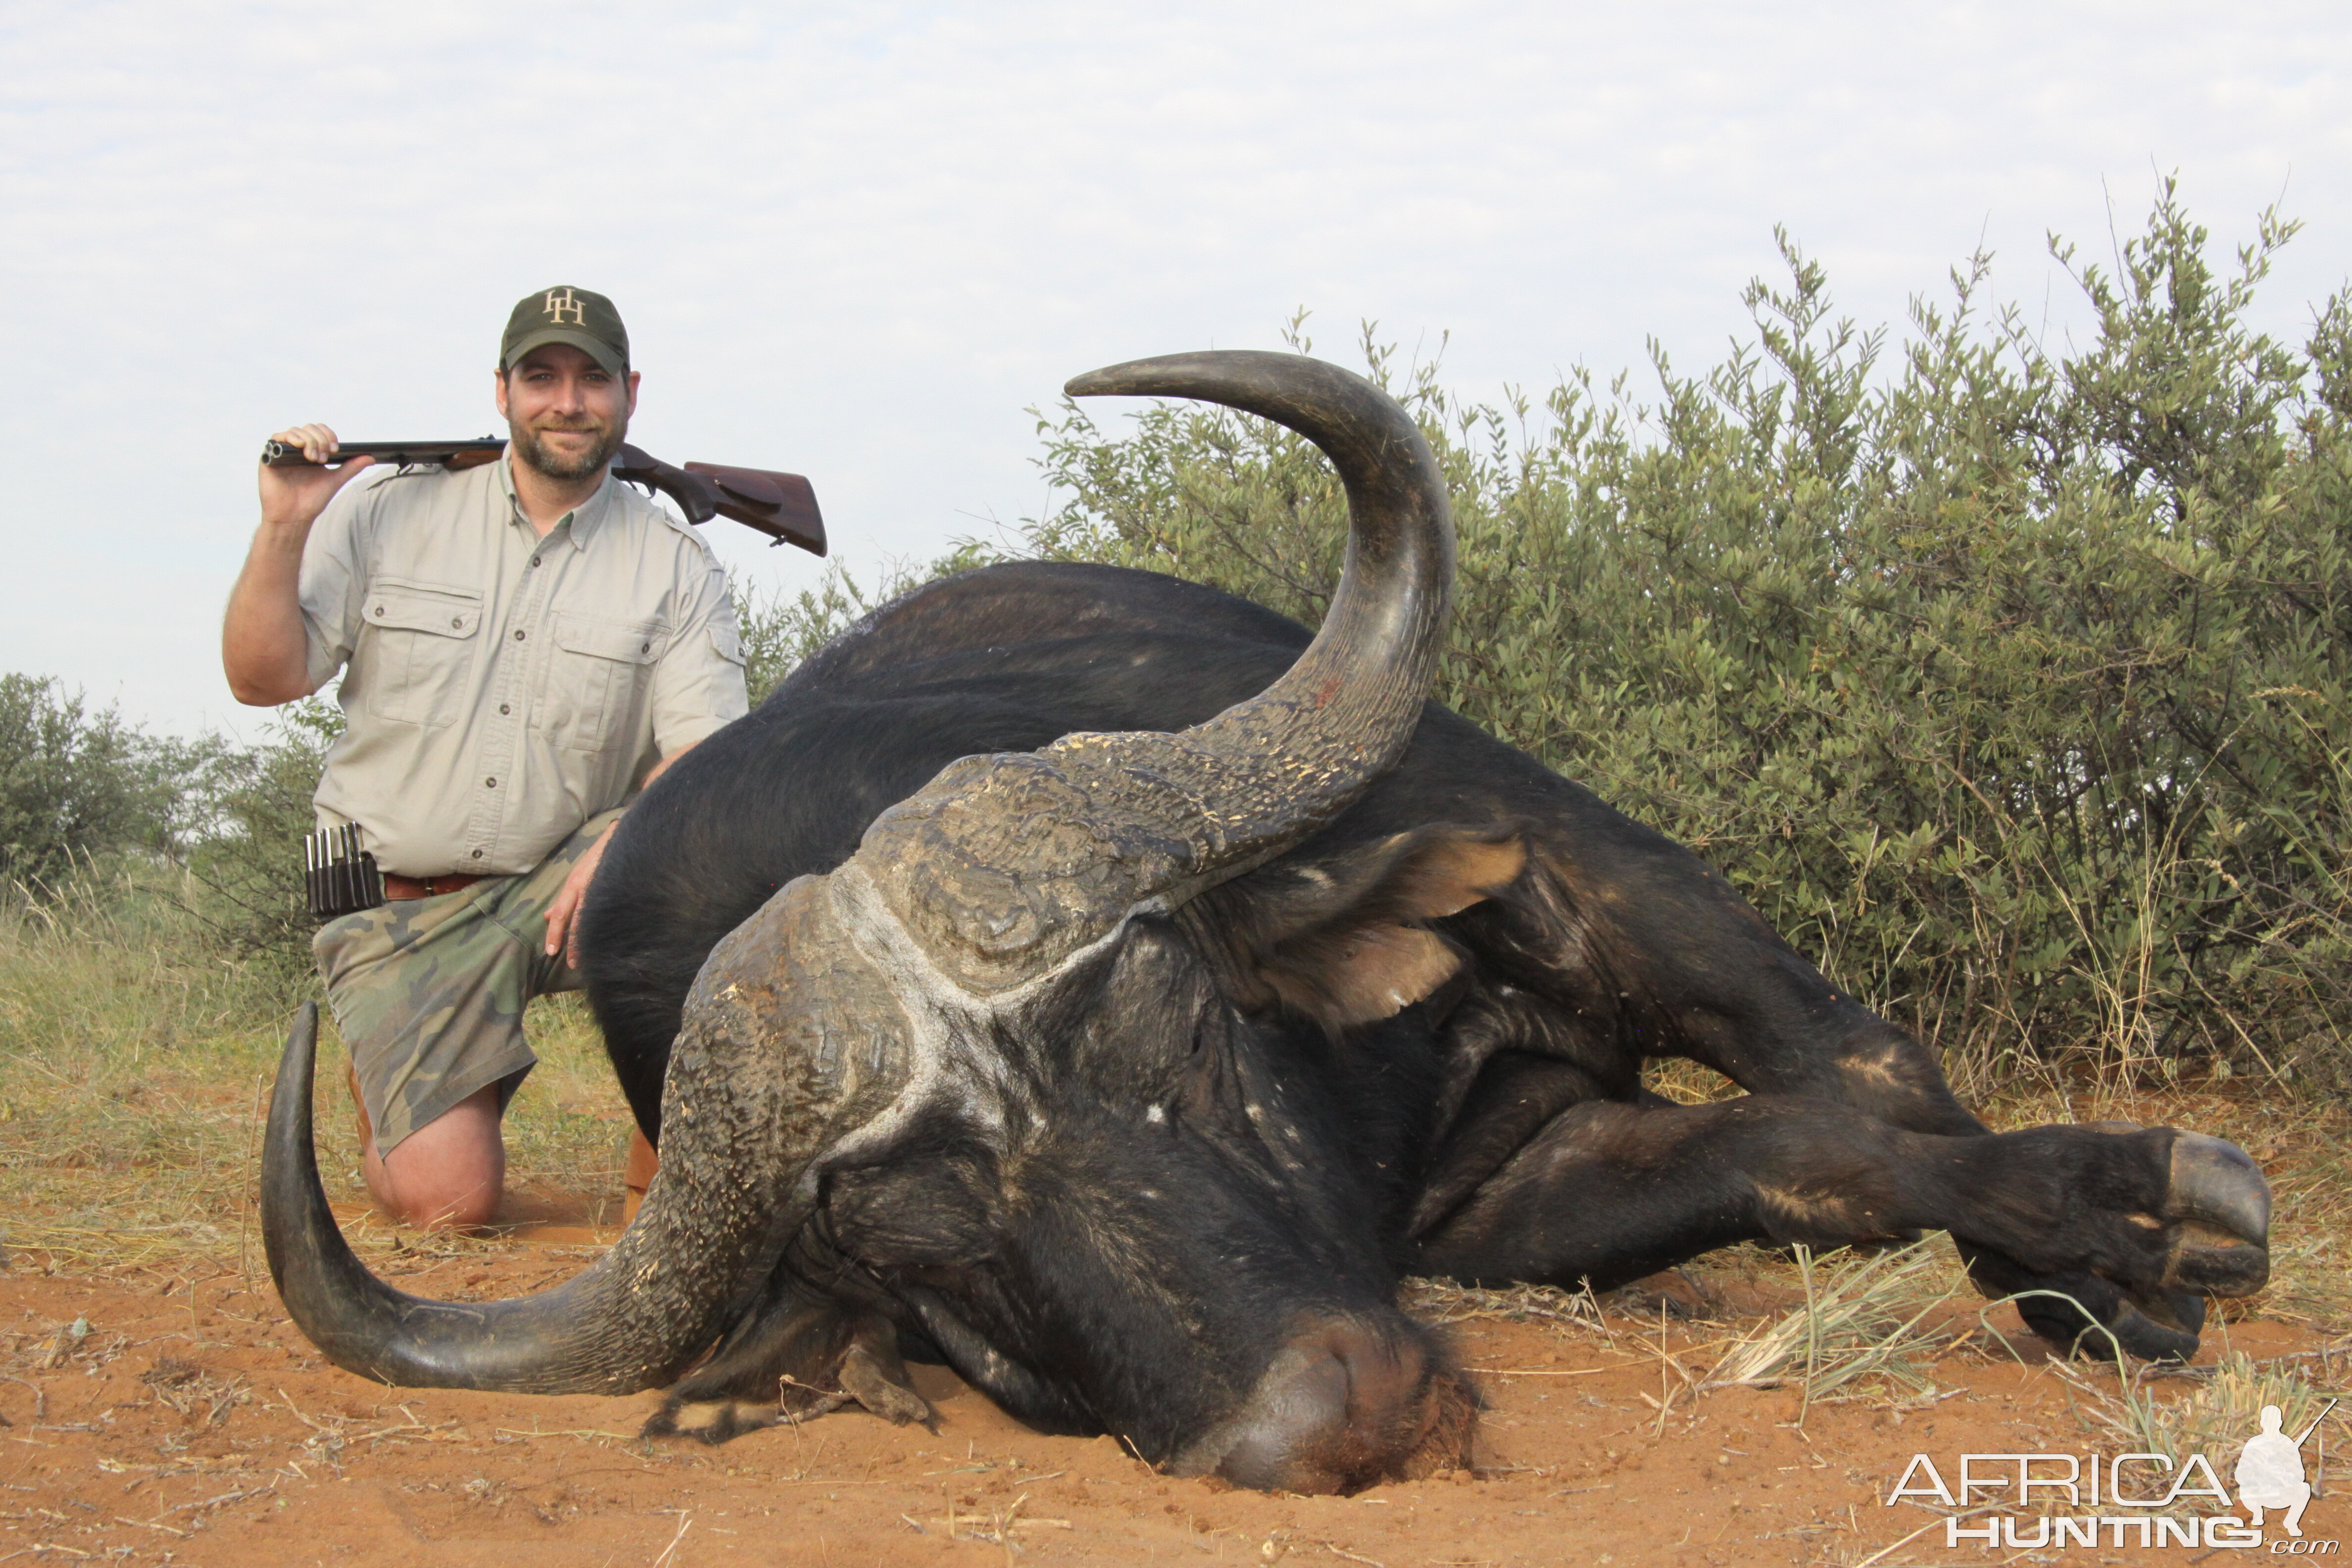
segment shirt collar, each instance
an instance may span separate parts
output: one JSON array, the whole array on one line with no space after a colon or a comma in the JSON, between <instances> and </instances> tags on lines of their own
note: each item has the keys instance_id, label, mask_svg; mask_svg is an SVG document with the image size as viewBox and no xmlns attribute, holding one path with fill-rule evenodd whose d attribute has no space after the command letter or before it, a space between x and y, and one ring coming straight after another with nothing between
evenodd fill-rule
<instances>
[{"instance_id":1,"label":"shirt collar","mask_svg":"<svg viewBox=\"0 0 2352 1568\"><path fill-rule=\"evenodd\" d=\"M614 493L617 481L608 473L595 493L558 521L546 537L551 540L560 531L567 534L575 551L586 549L589 538L608 516L614 503ZM511 442L494 465L506 504L509 521L538 535L530 519L522 512L514 485L511 465Z\"/></svg>"}]
</instances>

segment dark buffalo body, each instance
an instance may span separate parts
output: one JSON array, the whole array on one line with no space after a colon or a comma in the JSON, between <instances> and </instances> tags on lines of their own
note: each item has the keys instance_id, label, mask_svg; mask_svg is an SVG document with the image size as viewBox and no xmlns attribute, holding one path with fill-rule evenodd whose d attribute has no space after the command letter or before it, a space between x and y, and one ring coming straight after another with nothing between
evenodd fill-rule
<instances>
[{"instance_id":1,"label":"dark buffalo body","mask_svg":"<svg viewBox=\"0 0 2352 1568\"><path fill-rule=\"evenodd\" d=\"M1954 1100L1927 1049L1834 988L1696 858L1425 698L1443 636L1453 544L1442 476L1411 417L1368 383L1300 357L1220 353L1140 362L1081 377L1071 391L1200 396L1281 420L1330 454L1349 491L1351 537L1339 590L1317 634L1221 593L1147 574L1031 563L934 583L877 612L648 789L611 843L582 920L588 987L623 1086L664 1167L610 1254L561 1289L510 1302L455 1304L406 1297L367 1274L335 1229L310 1145L314 1020L298 1023L272 1104L261 1181L265 1247L290 1316L339 1364L395 1384L671 1394L649 1428L709 1437L852 1401L897 1421L927 1419L902 1358L936 1356L1022 1418L1056 1431L1113 1433L1171 1470L1303 1491L1344 1489L1464 1462L1476 1396L1438 1342L1394 1306L1402 1275L1612 1286L1743 1237L1824 1247L1947 1227L1988 1292L2014 1293L2037 1331L2088 1350L2180 1356L2196 1346L2203 1291L2248 1291L2266 1276L2267 1189L2242 1151L2173 1129L2061 1126L1992 1135ZM1715 1067L1748 1093L1714 1105L1676 1107L1643 1090L1644 1061L1676 1055Z\"/></svg>"},{"instance_id":2,"label":"dark buffalo body","mask_svg":"<svg viewBox=\"0 0 2352 1568\"><path fill-rule=\"evenodd\" d=\"M1116 1430L1154 1458L1169 1458L1237 1404L1304 1323L1362 1338L1349 1350L1426 1379L1439 1355L1390 1305L1401 1274L1610 1287L1747 1237L1825 1246L1944 1226L1973 1243L1986 1284L2064 1289L2148 1355L2190 1349L2203 1310L2183 1285L2242 1286L2252 1249L2222 1247L2211 1281L2182 1272L2178 1224L2147 1225L2172 1204L2177 1134L2052 1128L1993 1138L1952 1096L1927 1050L1828 983L1698 858L1434 702L1399 766L1314 838L1166 920L1141 920L1058 1048L1024 1061L1019 1091L978 1114L946 1103L831 1184L778 1289L805 1310L823 1303L887 1321L1024 1418L1055 1431ZM840 864L875 816L963 755L1034 750L1073 731L1186 728L1267 687L1309 640L1297 623L1210 588L1117 568L1030 564L989 568L920 589L834 643L748 717L697 748L635 807L611 847L585 919L590 995L639 1124L657 1133L664 1068L686 994L710 948L793 878ZM1317 990L1318 965L1405 921L1437 936L1461 966L1392 1016L1362 1021ZM1400 894L1413 858L1517 837L1526 867L1491 899L1430 919ZM1755 1098L1685 1110L1643 1093L1643 1061L1688 1057L1727 1075ZM773 1394L774 1368L701 1376L695 1393ZM2038 1325L2071 1339L2080 1318L2030 1300Z\"/></svg>"}]
</instances>

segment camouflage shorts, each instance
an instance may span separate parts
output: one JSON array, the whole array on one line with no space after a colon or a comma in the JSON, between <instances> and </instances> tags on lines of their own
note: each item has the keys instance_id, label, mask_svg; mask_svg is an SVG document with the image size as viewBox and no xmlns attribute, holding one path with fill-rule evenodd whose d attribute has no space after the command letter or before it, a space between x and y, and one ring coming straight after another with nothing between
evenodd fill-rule
<instances>
[{"instance_id":1,"label":"camouflage shorts","mask_svg":"<svg viewBox=\"0 0 2352 1568\"><path fill-rule=\"evenodd\" d=\"M499 1084L501 1110L536 1060L520 1027L525 1009L532 996L579 988L579 978L562 957L544 954L545 916L574 866L619 810L593 816L534 869L519 876L488 878L457 892L392 902L329 921L313 937L313 951L332 1012L353 1062L379 1151L386 1152L487 1085Z\"/></svg>"}]
</instances>

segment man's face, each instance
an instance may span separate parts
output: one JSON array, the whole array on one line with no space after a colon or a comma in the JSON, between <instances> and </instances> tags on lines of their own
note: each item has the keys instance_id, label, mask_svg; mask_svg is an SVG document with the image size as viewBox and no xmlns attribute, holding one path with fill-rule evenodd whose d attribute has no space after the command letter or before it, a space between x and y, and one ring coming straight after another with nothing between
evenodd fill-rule
<instances>
[{"instance_id":1,"label":"man's face","mask_svg":"<svg viewBox=\"0 0 2352 1568\"><path fill-rule=\"evenodd\" d=\"M566 344L546 344L532 350L495 379L498 411L509 421L514 452L523 464L549 479L570 483L603 472L624 440L636 399L638 374L613 376L582 350Z\"/></svg>"}]
</instances>

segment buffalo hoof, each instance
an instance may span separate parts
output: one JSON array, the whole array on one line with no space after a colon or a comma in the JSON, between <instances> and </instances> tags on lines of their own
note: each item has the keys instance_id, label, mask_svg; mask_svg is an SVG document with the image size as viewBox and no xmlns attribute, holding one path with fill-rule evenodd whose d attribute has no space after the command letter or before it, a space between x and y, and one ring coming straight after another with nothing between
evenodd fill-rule
<instances>
[{"instance_id":1,"label":"buffalo hoof","mask_svg":"<svg viewBox=\"0 0 2352 1568\"><path fill-rule=\"evenodd\" d=\"M789 1409L782 1401L759 1401L733 1398L688 1399L672 1393L640 1428L640 1438L685 1437L714 1447L746 1434L791 1422L795 1423L826 1414L850 1402L847 1394L833 1393L793 1404Z\"/></svg>"},{"instance_id":2,"label":"buffalo hoof","mask_svg":"<svg viewBox=\"0 0 2352 1568\"><path fill-rule=\"evenodd\" d=\"M674 1390L641 1427L640 1437L685 1437L716 1447L751 1431L808 1420L855 1405L898 1426L920 1425L935 1431L937 1416L926 1400L904 1383L894 1381L887 1371L853 1348L838 1371L840 1389L826 1391L787 1381L781 1385L778 1399L762 1401L736 1397L694 1397L691 1394Z\"/></svg>"},{"instance_id":3,"label":"buffalo hoof","mask_svg":"<svg viewBox=\"0 0 2352 1568\"><path fill-rule=\"evenodd\" d=\"M910 1386L904 1366L894 1354L886 1359L868 1354L863 1345L851 1348L837 1373L843 1392L868 1412L897 1426L919 1425L936 1431L937 1416L928 1403Z\"/></svg>"},{"instance_id":4,"label":"buffalo hoof","mask_svg":"<svg viewBox=\"0 0 2352 1568\"><path fill-rule=\"evenodd\" d=\"M2271 1201L2267 1183L2251 1157L2234 1144L2205 1135L2183 1132L2172 1136L2158 1212L2129 1214L2126 1222L2136 1230L2161 1232L2160 1268L2156 1278L2123 1282L2085 1271L2036 1272L1979 1247L1964 1249L1971 1278L1985 1295L2013 1299L2022 1319L2034 1332L2064 1352L2108 1361L2120 1354L2153 1362L2184 1362L2195 1355L2207 1315L2206 1296L2244 1296L2261 1289L2268 1278L2267 1231ZM2097 1131L2130 1135L2143 1131L2130 1122L2094 1123Z\"/></svg>"},{"instance_id":5,"label":"buffalo hoof","mask_svg":"<svg viewBox=\"0 0 2352 1568\"><path fill-rule=\"evenodd\" d=\"M2029 1330L2063 1352L2097 1360L2114 1360L2117 1353L2147 1362L2183 1363L2195 1356L2207 1313L2203 1298L2186 1292L2127 1293L2105 1279L2086 1273L2034 1274L1988 1253L1969 1259L1970 1277L1986 1295L2011 1300Z\"/></svg>"},{"instance_id":6,"label":"buffalo hoof","mask_svg":"<svg viewBox=\"0 0 2352 1568\"><path fill-rule=\"evenodd\" d=\"M2267 1230L2272 1205L2268 1184L2252 1157L2235 1144L2205 1135L2180 1132L2173 1143L2166 1214L2169 1235L2166 1287L2223 1296L2248 1296L2268 1281Z\"/></svg>"}]
</instances>

